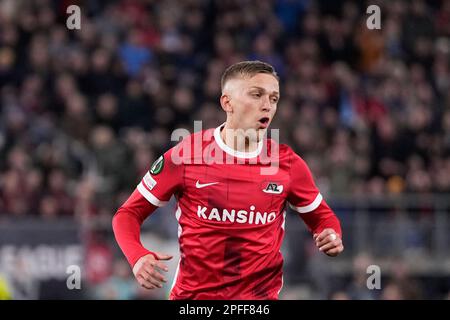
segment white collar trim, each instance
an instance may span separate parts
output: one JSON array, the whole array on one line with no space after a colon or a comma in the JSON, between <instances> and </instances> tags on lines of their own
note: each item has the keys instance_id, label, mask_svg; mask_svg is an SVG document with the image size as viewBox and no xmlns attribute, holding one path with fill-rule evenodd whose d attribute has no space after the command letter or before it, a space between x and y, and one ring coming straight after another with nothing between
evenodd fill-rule
<instances>
[{"instance_id":1,"label":"white collar trim","mask_svg":"<svg viewBox=\"0 0 450 320\"><path fill-rule=\"evenodd\" d=\"M238 151L233 149L227 145L225 143L221 137L220 133L222 128L224 127L225 123L217 127L214 131L214 137L216 142L220 148L228 154L233 156L239 158L247 159L256 157L261 153L263 146L263 140L259 141L258 145L256 150L252 152L246 152Z\"/></svg>"}]
</instances>

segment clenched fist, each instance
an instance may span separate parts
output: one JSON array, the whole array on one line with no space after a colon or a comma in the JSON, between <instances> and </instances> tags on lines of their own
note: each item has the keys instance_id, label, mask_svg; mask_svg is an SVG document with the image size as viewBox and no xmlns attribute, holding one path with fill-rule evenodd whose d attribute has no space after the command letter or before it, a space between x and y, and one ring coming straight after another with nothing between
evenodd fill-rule
<instances>
[{"instance_id":1,"label":"clenched fist","mask_svg":"<svg viewBox=\"0 0 450 320\"><path fill-rule=\"evenodd\" d=\"M330 228L326 228L319 234L314 234L313 237L315 243L319 250L332 257L336 256L342 252L344 248L341 237L334 230Z\"/></svg>"}]
</instances>

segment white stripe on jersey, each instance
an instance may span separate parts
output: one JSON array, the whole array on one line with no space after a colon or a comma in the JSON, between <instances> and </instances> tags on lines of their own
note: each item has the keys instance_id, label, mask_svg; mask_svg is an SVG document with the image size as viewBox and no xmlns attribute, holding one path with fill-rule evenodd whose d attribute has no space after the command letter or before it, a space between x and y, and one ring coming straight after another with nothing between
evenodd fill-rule
<instances>
[{"instance_id":1,"label":"white stripe on jersey","mask_svg":"<svg viewBox=\"0 0 450 320\"><path fill-rule=\"evenodd\" d=\"M179 220L181 216L181 209L179 205L178 207L175 214L175 215L178 222L178 240L180 237L182 232L182 228L180 224L179 225ZM179 271L181 257L178 262L175 274L172 283L170 292L171 291L172 291L176 283Z\"/></svg>"},{"instance_id":2,"label":"white stripe on jersey","mask_svg":"<svg viewBox=\"0 0 450 320\"><path fill-rule=\"evenodd\" d=\"M172 291L176 283L179 271L180 263L181 259L179 259L176 270L172 283L170 291Z\"/></svg>"},{"instance_id":3,"label":"white stripe on jersey","mask_svg":"<svg viewBox=\"0 0 450 320\"><path fill-rule=\"evenodd\" d=\"M278 296L279 296L280 293L283 287L284 283L284 278L282 273L281 280L281 284L280 288L277 293ZM280 297L276 297L278 298Z\"/></svg>"},{"instance_id":4,"label":"white stripe on jersey","mask_svg":"<svg viewBox=\"0 0 450 320\"><path fill-rule=\"evenodd\" d=\"M178 222L178 238L180 238L182 231L181 225L180 225L179 221L181 214L181 209L178 205L178 207L175 214L176 218Z\"/></svg>"},{"instance_id":5,"label":"white stripe on jersey","mask_svg":"<svg viewBox=\"0 0 450 320\"><path fill-rule=\"evenodd\" d=\"M293 209L300 213L307 213L315 210L320 204L321 203L323 198L321 194L319 192L318 194L314 201L310 204L306 206L298 207L296 207L289 203L289 206Z\"/></svg>"},{"instance_id":6,"label":"white stripe on jersey","mask_svg":"<svg viewBox=\"0 0 450 320\"><path fill-rule=\"evenodd\" d=\"M281 227L284 231L285 230L286 216L286 210L282 212L283 216L283 221Z\"/></svg>"},{"instance_id":7,"label":"white stripe on jersey","mask_svg":"<svg viewBox=\"0 0 450 320\"><path fill-rule=\"evenodd\" d=\"M141 182L137 187L138 190L144 198L145 198L152 204L156 206L161 207L167 204L169 202L167 201L162 201L157 198L151 193L147 190L145 186Z\"/></svg>"}]
</instances>

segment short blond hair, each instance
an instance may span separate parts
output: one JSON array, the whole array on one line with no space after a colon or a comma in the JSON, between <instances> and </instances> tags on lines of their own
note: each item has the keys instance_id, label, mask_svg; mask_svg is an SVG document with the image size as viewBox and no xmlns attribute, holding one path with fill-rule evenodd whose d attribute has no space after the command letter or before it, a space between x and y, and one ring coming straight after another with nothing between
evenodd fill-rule
<instances>
[{"instance_id":1,"label":"short blond hair","mask_svg":"<svg viewBox=\"0 0 450 320\"><path fill-rule=\"evenodd\" d=\"M252 77L259 73L269 74L274 76L278 80L280 80L273 66L267 63L260 61L254 60L256 61L244 61L236 63L228 67L223 74L221 78L221 89L223 89L226 83L229 79L234 78L239 76L244 77Z\"/></svg>"}]
</instances>

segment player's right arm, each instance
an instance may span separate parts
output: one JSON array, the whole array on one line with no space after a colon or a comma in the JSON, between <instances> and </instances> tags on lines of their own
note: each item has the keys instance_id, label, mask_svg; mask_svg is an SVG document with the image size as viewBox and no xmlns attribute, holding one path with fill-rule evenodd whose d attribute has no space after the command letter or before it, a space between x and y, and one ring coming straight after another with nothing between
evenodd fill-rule
<instances>
[{"instance_id":1,"label":"player's right arm","mask_svg":"<svg viewBox=\"0 0 450 320\"><path fill-rule=\"evenodd\" d=\"M183 170L182 165L178 165L174 164L171 158L172 149L157 159L131 195L117 211L113 218L112 224L115 237L118 244L128 261L133 270L136 280L144 287L150 289L163 286L162 285L166 280L160 271L168 271L167 267L161 260L171 260L172 256L148 250L142 244L140 240L140 229L143 221L159 207L164 206L170 199L173 194L179 191L181 187Z\"/></svg>"}]
</instances>

